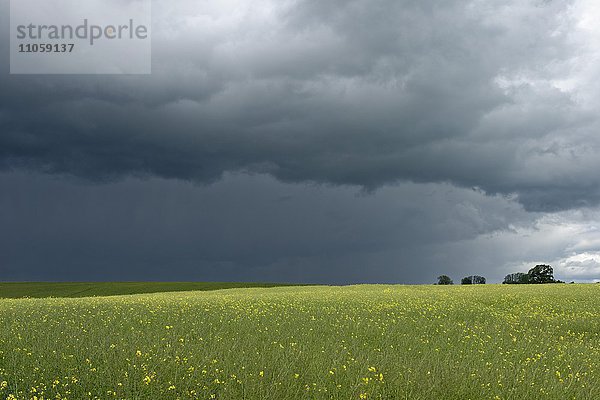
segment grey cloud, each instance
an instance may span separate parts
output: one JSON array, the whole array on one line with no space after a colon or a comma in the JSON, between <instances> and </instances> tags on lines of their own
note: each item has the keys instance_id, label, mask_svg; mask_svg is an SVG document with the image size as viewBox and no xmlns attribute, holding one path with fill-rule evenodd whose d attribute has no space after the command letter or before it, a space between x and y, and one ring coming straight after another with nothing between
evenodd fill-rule
<instances>
[{"instance_id":1,"label":"grey cloud","mask_svg":"<svg viewBox=\"0 0 600 400\"><path fill-rule=\"evenodd\" d=\"M447 182L466 187L477 186L491 193L516 194L526 209L554 211L599 203L598 193L590 189L600 183L591 168L597 166L598 140L592 135L598 123L594 113L575 98L580 92L555 88L555 79L570 77L568 68L583 44L572 45L577 22L569 6L577 2L495 2L431 1L347 2L323 1L276 2L264 0L231 16L221 2L155 2L153 73L152 77L28 77L3 75L0 79L0 167L36 169L50 173L66 173L92 180L114 180L130 175L173 178L203 182L215 182L227 171L265 172L283 181L357 185L369 189L400 181Z\"/></svg>"},{"instance_id":2,"label":"grey cloud","mask_svg":"<svg viewBox=\"0 0 600 400\"><path fill-rule=\"evenodd\" d=\"M210 186L199 186L171 180L156 179L142 180L129 178L121 182L96 185L38 174L0 173L0 186L6 189L0 192L0 271L4 280L33 279L114 279L267 280L341 283L360 282L429 282L445 269L467 274L470 270L431 258L445 246L471 241L483 235L506 231L510 225L527 226L533 222L532 217L516 204L505 198L488 196L478 191L437 184L420 185L404 184L366 194L349 187L308 186L282 183L263 175L226 175L223 180Z\"/></svg>"}]
</instances>

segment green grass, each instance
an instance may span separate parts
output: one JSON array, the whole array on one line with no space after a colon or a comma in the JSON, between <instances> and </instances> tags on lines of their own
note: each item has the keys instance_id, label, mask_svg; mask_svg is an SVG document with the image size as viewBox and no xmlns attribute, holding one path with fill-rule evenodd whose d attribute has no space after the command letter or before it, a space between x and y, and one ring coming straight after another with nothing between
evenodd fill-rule
<instances>
[{"instance_id":1,"label":"green grass","mask_svg":"<svg viewBox=\"0 0 600 400\"><path fill-rule=\"evenodd\" d=\"M201 291L239 288L288 286L291 284L263 283L208 282L62 282L58 283L48 282L0 282L0 298L14 298L29 297L34 298L57 297L81 297L104 296L183 291Z\"/></svg>"},{"instance_id":2,"label":"green grass","mask_svg":"<svg viewBox=\"0 0 600 400\"><path fill-rule=\"evenodd\" d=\"M32 399L179 399L440 399L457 400L480 399L600 399L600 285L488 285L444 287L432 286L366 286L340 287L290 287L168 293L69 299L0 299L0 398Z\"/></svg>"}]
</instances>

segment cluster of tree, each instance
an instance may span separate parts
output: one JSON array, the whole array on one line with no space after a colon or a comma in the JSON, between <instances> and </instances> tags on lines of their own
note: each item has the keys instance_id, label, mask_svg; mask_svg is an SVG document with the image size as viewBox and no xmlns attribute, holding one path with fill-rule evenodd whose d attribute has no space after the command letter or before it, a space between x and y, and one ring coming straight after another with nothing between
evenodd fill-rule
<instances>
[{"instance_id":1,"label":"cluster of tree","mask_svg":"<svg viewBox=\"0 0 600 400\"><path fill-rule=\"evenodd\" d=\"M562 281L556 280L553 275L553 269L550 265L540 264L530 269L528 273L523 273L519 272L506 275L503 282L505 284L536 284L559 283L563 283Z\"/></svg>"},{"instance_id":2,"label":"cluster of tree","mask_svg":"<svg viewBox=\"0 0 600 400\"><path fill-rule=\"evenodd\" d=\"M437 278L438 280L438 285L453 285L453 282L451 278L446 275L442 275Z\"/></svg>"},{"instance_id":3,"label":"cluster of tree","mask_svg":"<svg viewBox=\"0 0 600 400\"><path fill-rule=\"evenodd\" d=\"M486 284L486 278L481 276L475 275L471 276L470 276L462 278L461 283L462 285L479 284Z\"/></svg>"},{"instance_id":4,"label":"cluster of tree","mask_svg":"<svg viewBox=\"0 0 600 400\"><path fill-rule=\"evenodd\" d=\"M471 276L470 276L463 278L462 277L461 284L465 285L466 284L485 284L486 282L486 278L481 276L475 275ZM453 285L453 282L451 278L446 275L442 275L437 278L438 280L438 285Z\"/></svg>"},{"instance_id":5,"label":"cluster of tree","mask_svg":"<svg viewBox=\"0 0 600 400\"><path fill-rule=\"evenodd\" d=\"M518 273L513 273L506 275L504 279L503 284L525 284L529 283L529 276L527 273L517 272Z\"/></svg>"}]
</instances>

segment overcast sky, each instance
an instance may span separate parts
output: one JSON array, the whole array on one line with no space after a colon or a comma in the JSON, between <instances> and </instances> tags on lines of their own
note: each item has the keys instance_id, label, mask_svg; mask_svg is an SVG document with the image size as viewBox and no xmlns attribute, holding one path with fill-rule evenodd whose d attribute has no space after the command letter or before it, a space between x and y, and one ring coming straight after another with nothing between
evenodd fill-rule
<instances>
[{"instance_id":1,"label":"overcast sky","mask_svg":"<svg viewBox=\"0 0 600 400\"><path fill-rule=\"evenodd\" d=\"M509 272L526 271L537 263L550 263L561 280L600 281L600 4L594 0L153 0L153 73L148 76L8 75L8 0L0 0L0 199L0 280L200 280L338 283L371 282L431 283L443 272L458 281L463 275L480 274L497 283Z\"/></svg>"}]
</instances>

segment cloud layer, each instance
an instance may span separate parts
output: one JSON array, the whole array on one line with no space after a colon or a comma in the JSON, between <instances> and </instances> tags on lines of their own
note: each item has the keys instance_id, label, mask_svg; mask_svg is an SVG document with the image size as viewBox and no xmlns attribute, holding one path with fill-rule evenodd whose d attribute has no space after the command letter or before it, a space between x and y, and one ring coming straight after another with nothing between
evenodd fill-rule
<instances>
[{"instance_id":1,"label":"cloud layer","mask_svg":"<svg viewBox=\"0 0 600 400\"><path fill-rule=\"evenodd\" d=\"M196 186L179 181L159 179L139 180L130 178L116 183L93 185L35 174L10 173L0 175L0 186L11 189L0 193L0 262L3 279L54 279L67 276L73 279L130 279L263 280L342 283L359 282L430 282L440 273L466 274L485 271L500 260L491 252L486 263L479 264L481 257L457 267L447 257L445 247L456 245L473 255L480 250L467 244L483 235L530 226L534 220L515 203L501 197L489 197L478 191L433 184L424 185L406 184L381 190L373 194L362 193L351 188L283 184L266 176L228 175L212 186Z\"/></svg>"},{"instance_id":2,"label":"cloud layer","mask_svg":"<svg viewBox=\"0 0 600 400\"><path fill-rule=\"evenodd\" d=\"M129 175L148 175L205 182L216 181L226 171L264 172L284 181L359 185L369 189L400 181L447 182L466 187L477 186L491 193L517 194L521 203L531 210L561 210L599 203L598 152L596 98L592 93L596 75L584 64L598 54L591 40L598 34L585 25L592 7L583 2L529 1L496 2L428 1L345 2L339 1L263 1L155 2L153 75L149 77L28 77L3 75L0 99L0 166L33 168L54 173L66 173L95 180L113 179Z\"/></svg>"},{"instance_id":3,"label":"cloud layer","mask_svg":"<svg viewBox=\"0 0 600 400\"><path fill-rule=\"evenodd\" d=\"M33 268L42 258L27 258L27 243L39 243L38 251L65 275L76 274L78 262L104 260L101 264L130 264L132 277L148 262L156 268L177 261L190 277L197 263L223 271L231 267L231 276L255 276L328 281L365 280L363 265L371 265L374 280L427 281L440 265L462 274L483 266L498 277L507 269L540 259L554 259L564 271L584 265L586 279L592 279L588 262L596 262L594 242L574 213L593 211L600 202L599 73L597 62L600 52L599 7L591 0L432 1L304 0L212 1L153 1L153 74L149 76L8 76L8 62L0 66L0 167L7 192L3 193L5 262L14 277ZM562 238L553 250L539 243L563 224L575 224L591 248L566 250L574 244ZM36 209L42 226L54 227L72 240L62 241L36 229L36 220L25 217ZM424 271L394 273L393 260L428 266ZM8 52L8 17L0 20L0 51ZM265 201L248 184L282 198L265 211ZM86 198L69 212L56 205L80 196ZM195 202L203 204L206 195L210 216L199 212ZM561 220L538 230L540 222L559 215ZM0 0L0 15L8 16L8 0ZM47 176L55 176L77 180L59 184ZM104 197L107 208L86 196ZM165 249L164 263L152 249ZM24 199L24 192L37 192L36 199ZM20 206L25 224L14 219ZM149 192L147 200L128 202ZM529 255L518 243L530 243ZM163 198L163 191L173 192L174 198ZM144 215L122 226L133 215ZM94 256L94 245L105 250ZM67 243L79 243L71 253ZM281 191L292 191L291 201Z\"/></svg>"}]
</instances>

